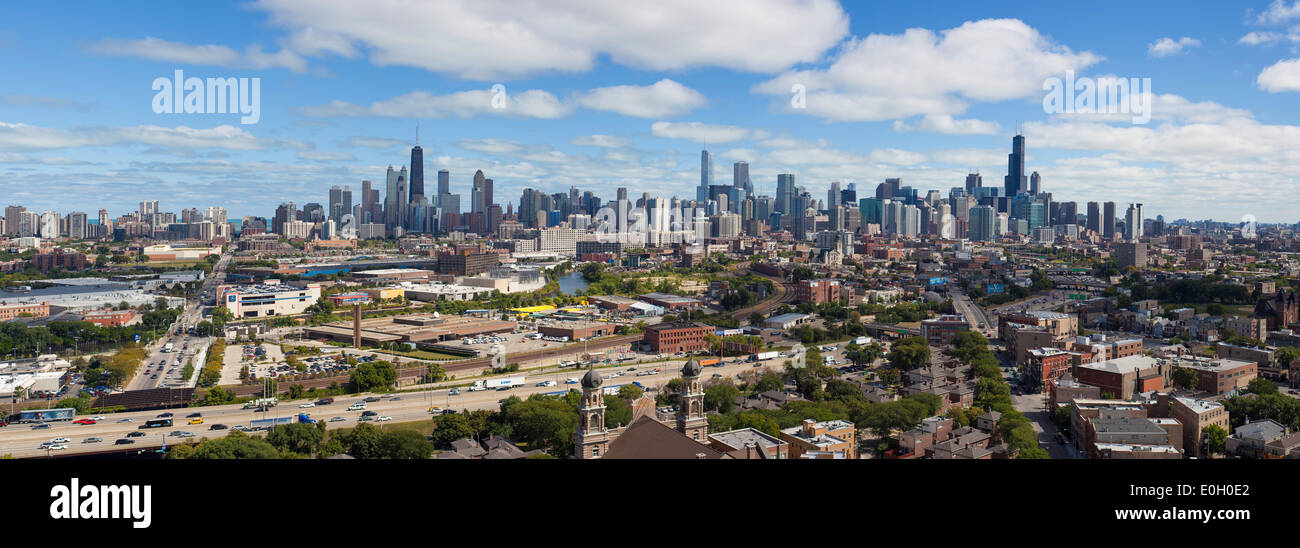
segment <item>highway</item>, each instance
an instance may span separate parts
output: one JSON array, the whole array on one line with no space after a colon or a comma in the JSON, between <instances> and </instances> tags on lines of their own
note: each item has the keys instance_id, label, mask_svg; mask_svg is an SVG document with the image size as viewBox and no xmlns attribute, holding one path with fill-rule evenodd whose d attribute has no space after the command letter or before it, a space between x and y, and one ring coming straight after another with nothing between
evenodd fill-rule
<instances>
[{"instance_id":1,"label":"highway","mask_svg":"<svg viewBox=\"0 0 1300 548\"><path fill-rule=\"evenodd\" d=\"M299 408L300 404L313 400L282 401L279 405L263 413L243 409L242 404L170 409L175 426L141 430L137 427L165 411L104 414L105 420L92 425L79 425L68 422L52 423L49 429L33 429L28 424L13 424L0 430L0 455L10 454L17 458L73 455L120 449L124 451L154 447L181 442L183 438L166 436L173 431L188 431L196 434L189 442L226 435L230 430L210 431L212 424L245 425L255 419L296 416L300 412L310 413L312 418L327 421L334 417L344 417L346 421L325 423L330 428L356 426L361 411L347 411L348 406L369 396L381 397L382 401L367 403L367 409L393 418L391 422L373 422L377 426L430 419L430 406L460 410L498 409L500 400L512 396L524 398L536 393L560 392L580 388L578 384L566 384L567 378L580 379L586 370L570 370L540 375L528 375L524 386L504 391L490 390L474 392L462 387L458 396L451 396L449 388L394 394L401 400L392 402L394 395L366 394L335 397L334 404L310 408ZM620 371L623 375L603 381L606 387L639 382L655 390L679 375L684 359L679 358L672 361L634 366L613 366L597 369L604 377ZM705 367L702 377L706 382L716 375L734 378L744 371L783 370L784 357L763 362L757 367L741 358L729 358L723 367ZM39 449L40 444L58 437L69 438L68 449L51 451ZM115 446L114 441L136 431L146 432L146 437L134 438L135 444ZM186 415L201 412L204 425L186 425ZM635 372L648 371L660 368L662 373L637 377ZM101 443L82 443L89 437L103 438ZM556 386L538 387L538 382L556 381ZM88 414L75 417L79 419L96 415ZM132 422L117 422L128 417Z\"/></svg>"},{"instance_id":2,"label":"highway","mask_svg":"<svg viewBox=\"0 0 1300 548\"><path fill-rule=\"evenodd\" d=\"M972 329L980 332L987 337L996 337L997 323L990 319L988 313L980 306L975 303L963 292L954 287L951 291L954 309L958 313L963 315L970 324Z\"/></svg>"}]
</instances>

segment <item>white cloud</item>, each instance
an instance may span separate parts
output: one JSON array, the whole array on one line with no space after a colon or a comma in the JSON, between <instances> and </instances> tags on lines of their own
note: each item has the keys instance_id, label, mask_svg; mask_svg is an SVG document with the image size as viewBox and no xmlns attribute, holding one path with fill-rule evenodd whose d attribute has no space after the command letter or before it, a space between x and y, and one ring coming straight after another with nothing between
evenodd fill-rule
<instances>
[{"instance_id":1,"label":"white cloud","mask_svg":"<svg viewBox=\"0 0 1300 548\"><path fill-rule=\"evenodd\" d=\"M37 96L21 93L6 93L0 95L0 102L10 106L37 106L54 109L61 109L66 108L81 111L87 111L94 108L96 104L78 102L66 99L46 96Z\"/></svg>"},{"instance_id":2,"label":"white cloud","mask_svg":"<svg viewBox=\"0 0 1300 548\"><path fill-rule=\"evenodd\" d=\"M104 39L89 46L91 52L107 55L132 57L199 65L210 65L230 68L251 69L287 68L295 72L304 72L307 67L307 61L292 51L283 50L273 53L263 52L261 45L249 45L242 54L227 46L215 45L193 45L150 37L138 40Z\"/></svg>"},{"instance_id":3,"label":"white cloud","mask_svg":"<svg viewBox=\"0 0 1300 548\"><path fill-rule=\"evenodd\" d=\"M1072 70L1078 71L1103 59L1090 52L1075 53L1067 47L1054 43L1021 21L1013 19L985 19L938 32L913 27L900 35L873 34L844 44L829 68L791 71L753 87L753 91L778 96L784 112L803 113L834 121L874 121L906 118L919 115L953 115L963 113L971 101L992 102L1041 96L1043 79ZM806 108L794 109L788 99L796 83L806 88Z\"/></svg>"},{"instance_id":4,"label":"white cloud","mask_svg":"<svg viewBox=\"0 0 1300 548\"><path fill-rule=\"evenodd\" d=\"M364 106L338 100L323 105L298 109L298 113L305 116L322 118L333 117L361 117L368 116L412 119L417 118L468 118L480 115L493 115L548 119L561 118L573 113L573 106L563 103L551 93L541 90L529 90L511 94L507 89L502 97L491 89L456 92L444 95L434 95L424 91L414 91Z\"/></svg>"},{"instance_id":5,"label":"white cloud","mask_svg":"<svg viewBox=\"0 0 1300 548\"><path fill-rule=\"evenodd\" d=\"M1264 69L1257 77L1257 85L1262 89L1272 93L1292 91L1300 91L1300 58L1287 60L1282 60Z\"/></svg>"},{"instance_id":6,"label":"white cloud","mask_svg":"<svg viewBox=\"0 0 1300 548\"><path fill-rule=\"evenodd\" d=\"M1266 45L1278 42L1286 38L1283 34L1277 32L1267 31L1252 31L1240 38L1238 43L1248 45Z\"/></svg>"},{"instance_id":7,"label":"white cloud","mask_svg":"<svg viewBox=\"0 0 1300 548\"><path fill-rule=\"evenodd\" d=\"M949 115L925 115L915 126L900 120L896 120L893 125L895 131L928 131L946 134L961 135L983 134L994 135L1000 132L1000 125L994 122L971 119L955 119Z\"/></svg>"},{"instance_id":8,"label":"white cloud","mask_svg":"<svg viewBox=\"0 0 1300 548\"><path fill-rule=\"evenodd\" d=\"M624 85L592 89L577 99L579 105L595 110L610 111L629 116L648 118L663 118L679 116L708 104L705 96L694 90L670 79L663 79L650 86L638 86Z\"/></svg>"},{"instance_id":9,"label":"white cloud","mask_svg":"<svg viewBox=\"0 0 1300 548\"><path fill-rule=\"evenodd\" d=\"M582 146L592 146L604 148L622 148L627 147L629 143L628 139L621 137L599 134L592 134L594 135L581 136L573 138L570 142L575 145Z\"/></svg>"},{"instance_id":10,"label":"white cloud","mask_svg":"<svg viewBox=\"0 0 1300 548\"><path fill-rule=\"evenodd\" d=\"M738 126L704 124L700 122L673 122L659 121L651 125L652 135L664 138L687 140L702 143L725 143L750 138L753 134L750 129Z\"/></svg>"},{"instance_id":11,"label":"white cloud","mask_svg":"<svg viewBox=\"0 0 1300 548\"><path fill-rule=\"evenodd\" d=\"M1268 9L1262 12L1258 17L1256 22L1260 24L1272 24L1283 23L1295 19L1300 18L1300 1L1293 1L1289 6L1282 0L1275 0L1270 5Z\"/></svg>"},{"instance_id":12,"label":"white cloud","mask_svg":"<svg viewBox=\"0 0 1300 548\"><path fill-rule=\"evenodd\" d=\"M368 148L384 149L405 146L408 142L397 139L360 136L354 136L349 138L345 141L347 145Z\"/></svg>"},{"instance_id":13,"label":"white cloud","mask_svg":"<svg viewBox=\"0 0 1300 548\"><path fill-rule=\"evenodd\" d=\"M229 125L223 125L208 129L196 129L181 125L174 128L149 125L66 130L11 123L0 122L0 150L28 150L142 144L166 147L195 148L216 148L232 150L264 150L279 146L302 149L295 141L277 141L273 139L257 137L241 128Z\"/></svg>"},{"instance_id":14,"label":"white cloud","mask_svg":"<svg viewBox=\"0 0 1300 548\"><path fill-rule=\"evenodd\" d=\"M1184 37L1177 40L1167 37L1162 37L1148 46L1148 55L1154 57L1166 57L1176 55L1183 52L1185 48L1195 47L1200 45L1201 41L1188 37Z\"/></svg>"},{"instance_id":15,"label":"white cloud","mask_svg":"<svg viewBox=\"0 0 1300 548\"><path fill-rule=\"evenodd\" d=\"M356 160L355 156L346 152L308 151L301 151L296 154L299 159L324 162L331 161L352 161Z\"/></svg>"},{"instance_id":16,"label":"white cloud","mask_svg":"<svg viewBox=\"0 0 1300 548\"><path fill-rule=\"evenodd\" d=\"M705 2L694 0L663 0L652 3L602 2L559 0L551 2L515 2L507 0L448 0L423 4L398 0L261 0L254 6L269 13L271 24L289 29L288 45L305 55L336 54L352 58L366 51L372 64L410 66L476 80L502 79L547 71L590 71L600 57L607 56L612 62L640 69L661 71L705 67L717 67L752 72L778 72L799 63L814 62L848 33L848 16L834 0L732 0Z\"/></svg>"}]
</instances>

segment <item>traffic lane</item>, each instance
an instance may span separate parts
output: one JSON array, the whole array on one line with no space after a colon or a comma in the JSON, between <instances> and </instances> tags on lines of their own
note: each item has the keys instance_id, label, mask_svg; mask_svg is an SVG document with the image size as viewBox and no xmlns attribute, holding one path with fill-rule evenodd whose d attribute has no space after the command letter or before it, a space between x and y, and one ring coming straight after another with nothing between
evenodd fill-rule
<instances>
[{"instance_id":1,"label":"traffic lane","mask_svg":"<svg viewBox=\"0 0 1300 548\"><path fill-rule=\"evenodd\" d=\"M578 388L577 384L559 383L555 386L540 387L532 381L524 386L504 391L490 390L474 392L462 387L459 396L449 396L450 388L398 394L400 401L391 401L391 395L368 394L336 397L333 404L308 408L297 407L304 401L284 402L264 413L243 409L242 405L184 408L172 409L174 426L161 428L164 434L173 430L192 431L198 438L225 435L224 431L209 431L211 424L239 425L261 418L296 417L299 412L309 413L313 419L324 420L337 416L348 418L346 422L327 423L327 427L354 426L361 412L345 410L350 405L369 397L380 397L382 401L367 403L367 410L390 416L397 422L429 418L429 406L462 410L498 409L500 400L515 395L525 398L533 394L565 391ZM56 437L70 438L68 453L97 451L134 431L147 420L157 418L163 411L105 414L106 420L93 425L75 425L70 422L52 423L49 429L32 430L29 425L15 424L0 430L0 454L12 454L16 457L45 455L44 451L37 449L39 444ZM622 367L625 375L605 381L605 386L630 385L634 380L657 391L680 374L680 366L686 360ZM735 379L742 372L766 367L781 370L781 360L769 360L756 367L750 362L730 363L720 367L706 367L703 375L707 381L715 374ZM201 425L188 425L186 415L201 412L205 422ZM637 377L626 371L629 367L639 372L661 368L661 374ZM102 437L103 443L86 444L81 441L88 437ZM557 375L580 378L581 371L566 371ZM132 418L132 423L118 423L122 418ZM155 429L145 429L151 440ZM602 370L614 373L614 367ZM550 375L538 377L550 381Z\"/></svg>"}]
</instances>

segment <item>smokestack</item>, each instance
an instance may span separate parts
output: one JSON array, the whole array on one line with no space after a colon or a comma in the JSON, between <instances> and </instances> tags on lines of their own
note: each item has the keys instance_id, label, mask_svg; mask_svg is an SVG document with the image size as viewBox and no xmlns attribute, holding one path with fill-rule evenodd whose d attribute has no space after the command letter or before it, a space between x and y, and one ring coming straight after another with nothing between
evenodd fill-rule
<instances>
[{"instance_id":1,"label":"smokestack","mask_svg":"<svg viewBox=\"0 0 1300 548\"><path fill-rule=\"evenodd\" d=\"M361 349L361 305L358 303L353 305L353 344L354 348Z\"/></svg>"}]
</instances>

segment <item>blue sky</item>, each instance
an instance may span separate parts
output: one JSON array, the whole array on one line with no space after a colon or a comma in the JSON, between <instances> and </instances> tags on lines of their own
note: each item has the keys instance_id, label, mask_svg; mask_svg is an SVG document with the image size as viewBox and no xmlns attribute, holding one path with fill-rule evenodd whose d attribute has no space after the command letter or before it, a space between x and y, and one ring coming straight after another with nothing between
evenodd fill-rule
<instances>
[{"instance_id":1,"label":"blue sky","mask_svg":"<svg viewBox=\"0 0 1300 548\"><path fill-rule=\"evenodd\" d=\"M40 210L126 213L141 200L159 200L165 210L222 205L233 215L270 215L281 201L326 203L328 187L383 180L385 166L407 163L417 120L428 173L449 168L454 192L466 194L476 168L495 180L497 200L516 202L525 186L558 193L573 185L611 199L616 188L693 198L702 141L716 154L715 180L729 184L732 161L747 159L757 192L774 195L776 174L788 171L819 198L833 181L854 182L867 192L886 177L901 177L906 185L946 192L978 168L989 185L1001 185L1012 135L1020 125L1028 139L1029 169L1039 171L1055 200L1144 202L1149 215L1234 220L1247 213L1265 222L1300 221L1300 108L1300 8L1296 2L1094 3L1081 11L1053 5L967 2L840 4L831 1L655 2L652 7L603 2L445 2L264 0L250 3L131 3L131 7L91 2L10 5L0 33L0 188L9 203ZM1044 113L1042 83L1068 69L1080 75L1151 78L1152 120L1134 125L1130 117ZM260 77L261 119L242 125L237 114L155 114L151 83L180 69L192 77ZM792 83L805 86L806 109L790 109ZM505 85L507 109L491 109L492 86Z\"/></svg>"}]
</instances>

